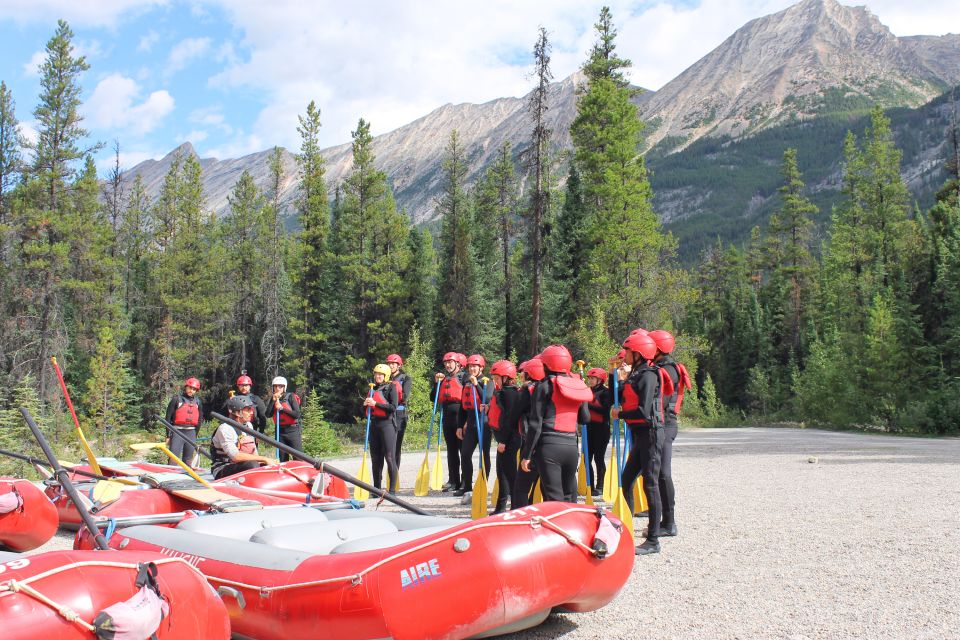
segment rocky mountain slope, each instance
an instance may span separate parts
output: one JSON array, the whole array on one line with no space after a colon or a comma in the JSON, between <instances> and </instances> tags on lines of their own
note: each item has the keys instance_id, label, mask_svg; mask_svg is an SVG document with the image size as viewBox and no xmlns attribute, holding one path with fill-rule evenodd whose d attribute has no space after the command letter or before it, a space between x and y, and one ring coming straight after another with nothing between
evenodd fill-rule
<instances>
[{"instance_id":1,"label":"rocky mountain slope","mask_svg":"<svg viewBox=\"0 0 960 640\"><path fill-rule=\"evenodd\" d=\"M895 37L866 7L846 7L833 0L805 0L783 11L753 20L657 92L642 92L637 100L647 127L647 145L660 154L678 151L705 137L746 137L782 124L805 121L831 113L862 112L875 102L888 107L917 107L960 81L960 35ZM441 179L443 153L452 129L458 130L470 168L468 182L477 178L503 142L509 141L518 160L526 147L531 127L524 98L501 98L484 104L445 105L409 124L374 139L376 161L392 182L398 206L405 208L415 223L432 222ZM227 197L243 169L251 172L261 187L267 185L269 150L236 159L202 159L208 206L221 214L227 210ZM575 114L576 87L583 77L577 73L551 86L549 120L558 152L570 147L568 128ZM145 161L128 172L129 177L140 174L154 197L175 154L195 152L188 142L160 161ZM349 143L324 150L331 192L349 171L351 162ZM287 151L283 159L286 173L281 199L291 214L297 186L296 163ZM670 199L672 208L696 215L703 202Z\"/></svg>"}]
</instances>

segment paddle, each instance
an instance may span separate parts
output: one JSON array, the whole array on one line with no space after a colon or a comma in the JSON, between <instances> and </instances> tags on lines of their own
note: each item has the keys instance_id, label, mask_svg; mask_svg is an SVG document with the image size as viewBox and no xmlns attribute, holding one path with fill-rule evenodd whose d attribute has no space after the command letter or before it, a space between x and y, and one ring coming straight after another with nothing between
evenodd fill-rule
<instances>
[{"instance_id":1,"label":"paddle","mask_svg":"<svg viewBox=\"0 0 960 640\"><path fill-rule=\"evenodd\" d=\"M139 481L123 478L110 477L86 471L62 462L58 460L62 468L71 473L93 479L115 482L123 484L136 486L141 484ZM47 462L35 457L20 454L6 450L0 449L0 454L27 462L37 466L49 466Z\"/></svg>"},{"instance_id":2,"label":"paddle","mask_svg":"<svg viewBox=\"0 0 960 640\"><path fill-rule=\"evenodd\" d=\"M197 444L192 442L182 434L175 427L162 417L158 415L155 415L155 419L163 425L170 434L190 444L203 456L212 461L210 454Z\"/></svg>"},{"instance_id":3,"label":"paddle","mask_svg":"<svg viewBox=\"0 0 960 640\"><path fill-rule=\"evenodd\" d=\"M207 481L202 478L189 466L171 452L165 443L134 443L130 445L130 448L136 451L144 451L154 449L158 449L164 453L186 472L189 476L209 489L213 489L212 485Z\"/></svg>"},{"instance_id":4,"label":"paddle","mask_svg":"<svg viewBox=\"0 0 960 640\"><path fill-rule=\"evenodd\" d=\"M75 425L76 432L87 455L89 465L95 473L102 473L94 454L82 431L61 370L57 362L56 357L51 356L51 361L56 373L68 407Z\"/></svg>"},{"instance_id":5,"label":"paddle","mask_svg":"<svg viewBox=\"0 0 960 640\"><path fill-rule=\"evenodd\" d=\"M592 486L590 474L591 470L590 465L590 458L588 442L588 424L580 425L582 437L582 447L580 465L578 472L578 489L585 498L586 505L593 505L594 503L592 492ZM582 360L576 360L581 378L585 383L584 376L584 368L585 362Z\"/></svg>"},{"instance_id":6,"label":"paddle","mask_svg":"<svg viewBox=\"0 0 960 640\"><path fill-rule=\"evenodd\" d=\"M617 496L620 492L619 473L620 464L619 459L619 440L620 436L619 425L619 421L614 422L611 418L610 422L613 440L613 447L611 448L610 459L605 472L604 479L603 493L602 496L605 502L611 503L615 502ZM613 395L616 405L619 406L619 391L618 384L617 369L613 368L612 376Z\"/></svg>"},{"instance_id":7,"label":"paddle","mask_svg":"<svg viewBox=\"0 0 960 640\"><path fill-rule=\"evenodd\" d=\"M359 476L362 481L370 485L372 479L372 475L368 458L369 438L372 414L372 408L367 407L367 415L365 435L365 441ZM354 499L360 501L365 500L369 498L369 492L359 485L356 485L354 491ZM369 392L368 399L373 396L374 383L369 383Z\"/></svg>"},{"instance_id":8,"label":"paddle","mask_svg":"<svg viewBox=\"0 0 960 640\"><path fill-rule=\"evenodd\" d=\"M432 439L433 427L436 415L439 396L439 391L435 397L428 432L427 443L424 458L416 478L414 489L414 496L421 497L428 495L430 487L430 475L429 462L430 444Z\"/></svg>"},{"instance_id":9,"label":"paddle","mask_svg":"<svg viewBox=\"0 0 960 640\"><path fill-rule=\"evenodd\" d=\"M412 512L422 515L434 515L411 504L400 498L374 486L322 461L312 457L288 445L275 440L250 428L216 412L212 412L211 416L215 419L227 423L236 429L268 444L278 448L295 458L306 462L314 466L317 470L330 474L356 486L360 486L370 492Z\"/></svg>"},{"instance_id":10,"label":"paddle","mask_svg":"<svg viewBox=\"0 0 960 640\"><path fill-rule=\"evenodd\" d=\"M55 477L67 494L69 498L74 504L84 524L93 537L95 545L101 550L108 550L109 546L106 539L97 527L70 479L68 473L60 464L39 428L26 408L21 407L20 412L44 453L54 471Z\"/></svg>"},{"instance_id":11,"label":"paddle","mask_svg":"<svg viewBox=\"0 0 960 640\"><path fill-rule=\"evenodd\" d=\"M434 463L431 469L429 489L436 491L442 490L443 480L442 478L443 470L440 452L440 443L442 435L442 430L444 410L442 405L440 405L439 420L437 428L437 444Z\"/></svg>"},{"instance_id":12,"label":"paddle","mask_svg":"<svg viewBox=\"0 0 960 640\"><path fill-rule=\"evenodd\" d=\"M280 441L280 411L278 408L275 412L275 436L276 440ZM277 448L276 453L279 462L281 455L281 451Z\"/></svg>"},{"instance_id":13,"label":"paddle","mask_svg":"<svg viewBox=\"0 0 960 640\"><path fill-rule=\"evenodd\" d=\"M616 481L616 494L614 497L612 510L614 515L624 524L624 528L630 535L632 540L634 535L633 526L633 516L621 490L622 482L621 474L623 470L618 467L617 472L613 477ZM620 422L619 418L614 421L614 437L616 459L619 464L620 456ZM613 383L614 387L614 407L618 409L620 405L619 397L618 379L615 370Z\"/></svg>"},{"instance_id":14,"label":"paddle","mask_svg":"<svg viewBox=\"0 0 960 640\"><path fill-rule=\"evenodd\" d=\"M485 413L481 419L477 402L477 398L475 385L471 385L473 397L475 420L477 425L479 457L479 474L473 486L471 516L474 520L488 516L488 487L483 453L484 449L483 437ZM484 386L482 395L484 405L487 400L487 384L489 380L485 376L482 380Z\"/></svg>"}]
</instances>

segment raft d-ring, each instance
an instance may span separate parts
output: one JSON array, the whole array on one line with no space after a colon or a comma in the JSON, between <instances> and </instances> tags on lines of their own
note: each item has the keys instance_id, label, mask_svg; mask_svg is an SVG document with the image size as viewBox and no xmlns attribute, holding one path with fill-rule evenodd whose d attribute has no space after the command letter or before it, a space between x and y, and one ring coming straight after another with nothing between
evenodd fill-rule
<instances>
[{"instance_id":1,"label":"raft d-ring","mask_svg":"<svg viewBox=\"0 0 960 640\"><path fill-rule=\"evenodd\" d=\"M542 526L542 520L541 516L532 516L529 521L532 528L536 529Z\"/></svg>"},{"instance_id":2,"label":"raft d-ring","mask_svg":"<svg viewBox=\"0 0 960 640\"><path fill-rule=\"evenodd\" d=\"M455 552L459 553L463 553L470 549L470 541L465 538L458 538L454 543L453 548Z\"/></svg>"},{"instance_id":3,"label":"raft d-ring","mask_svg":"<svg viewBox=\"0 0 960 640\"><path fill-rule=\"evenodd\" d=\"M355 575L351 580L351 585L354 586L358 586L362 584L362 576L360 575Z\"/></svg>"},{"instance_id":4,"label":"raft d-ring","mask_svg":"<svg viewBox=\"0 0 960 640\"><path fill-rule=\"evenodd\" d=\"M217 594L221 597L221 601L225 596L233 597L236 601L240 609L245 609L246 603L242 592L232 587L226 586L221 586L217 588Z\"/></svg>"}]
</instances>

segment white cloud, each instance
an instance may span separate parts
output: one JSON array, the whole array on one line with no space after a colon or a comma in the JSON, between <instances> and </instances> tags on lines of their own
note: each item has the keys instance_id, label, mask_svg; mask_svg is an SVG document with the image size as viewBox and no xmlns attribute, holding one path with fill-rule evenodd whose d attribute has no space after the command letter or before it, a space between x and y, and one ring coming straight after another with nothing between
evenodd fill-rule
<instances>
[{"instance_id":1,"label":"white cloud","mask_svg":"<svg viewBox=\"0 0 960 640\"><path fill-rule=\"evenodd\" d=\"M22 24L33 22L53 23L57 17L66 20L74 27L83 27L90 26L114 28L122 18L132 13L147 11L155 7L168 4L168 0L89 0L85 1L69 0L3 0L0 4L0 19L13 21Z\"/></svg>"},{"instance_id":2,"label":"white cloud","mask_svg":"<svg viewBox=\"0 0 960 640\"><path fill-rule=\"evenodd\" d=\"M177 135L176 138L177 143L190 142L195 144L206 140L209 136L207 131L194 129L186 134Z\"/></svg>"},{"instance_id":3,"label":"white cloud","mask_svg":"<svg viewBox=\"0 0 960 640\"><path fill-rule=\"evenodd\" d=\"M190 38L182 40L175 44L170 53L164 73L169 76L184 68L193 60L202 56L209 50L211 43L211 39L207 37L200 38Z\"/></svg>"},{"instance_id":4,"label":"white cloud","mask_svg":"<svg viewBox=\"0 0 960 640\"><path fill-rule=\"evenodd\" d=\"M41 66L46 58L46 51L38 51L33 54L28 62L23 65L23 69L26 76L39 76Z\"/></svg>"},{"instance_id":5,"label":"white cloud","mask_svg":"<svg viewBox=\"0 0 960 640\"><path fill-rule=\"evenodd\" d=\"M217 129L226 135L230 135L234 133L233 127L226 122L226 118L219 104L206 107L193 110L188 117L189 122Z\"/></svg>"},{"instance_id":6,"label":"white cloud","mask_svg":"<svg viewBox=\"0 0 960 640\"><path fill-rule=\"evenodd\" d=\"M159 42L160 36L158 32L154 30L150 30L140 38L137 50L141 52L148 52L152 50L153 46Z\"/></svg>"},{"instance_id":7,"label":"white cloud","mask_svg":"<svg viewBox=\"0 0 960 640\"><path fill-rule=\"evenodd\" d=\"M39 136L37 128L37 121L30 119L32 120L21 120L18 124L18 131L26 142L30 145L36 145Z\"/></svg>"},{"instance_id":8,"label":"white cloud","mask_svg":"<svg viewBox=\"0 0 960 640\"><path fill-rule=\"evenodd\" d=\"M141 102L137 103L141 90L139 85L132 79L115 72L101 80L83 106L87 124L93 129L123 129L135 135L143 135L154 129L174 108L174 100L168 92L163 90L153 92Z\"/></svg>"}]
</instances>

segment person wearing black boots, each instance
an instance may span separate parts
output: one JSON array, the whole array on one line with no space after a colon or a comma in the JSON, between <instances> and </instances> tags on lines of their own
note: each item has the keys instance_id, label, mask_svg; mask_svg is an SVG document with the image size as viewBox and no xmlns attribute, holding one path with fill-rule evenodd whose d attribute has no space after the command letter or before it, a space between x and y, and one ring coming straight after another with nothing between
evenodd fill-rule
<instances>
[{"instance_id":1,"label":"person wearing black boots","mask_svg":"<svg viewBox=\"0 0 960 640\"><path fill-rule=\"evenodd\" d=\"M608 374L603 368L595 367L588 370L586 381L593 394L593 399L587 403L590 414L590 420L587 424L588 450L587 464L594 466L590 478L592 483L591 491L594 496L602 495L603 481L606 471L606 452L611 436L611 429L609 413L613 403L612 394L606 385Z\"/></svg>"},{"instance_id":2,"label":"person wearing black boots","mask_svg":"<svg viewBox=\"0 0 960 640\"><path fill-rule=\"evenodd\" d=\"M657 354L654 359L654 364L665 372L669 376L674 388L674 393L664 396L664 438L658 482L661 495L663 511L660 529L660 536L677 536L677 527L675 517L675 488L672 476L672 445L678 434L678 419L683 399L684 390L692 388L690 377L684 365L674 360L670 355L675 347L675 340L672 334L664 330L656 330L649 333L657 347Z\"/></svg>"},{"instance_id":3,"label":"person wearing black boots","mask_svg":"<svg viewBox=\"0 0 960 640\"><path fill-rule=\"evenodd\" d=\"M483 429L482 442L480 442L480 425L477 420L483 420L482 405L484 399L484 387L479 379L486 364L484 357L478 354L472 354L467 360L467 370L468 378L463 387L461 400L459 428L456 435L461 441L461 487L452 494L456 496L463 496L473 490L473 452L479 447L484 472L489 478L490 472L490 448L492 440L490 429Z\"/></svg>"},{"instance_id":4,"label":"person wearing black boots","mask_svg":"<svg viewBox=\"0 0 960 640\"><path fill-rule=\"evenodd\" d=\"M390 381L390 368L385 364L377 364L373 370L374 387L371 394L365 398L363 405L364 413L369 409L371 418L369 440L373 485L381 489L383 465L387 465L389 493L397 492L398 468L395 457L395 450L397 439L397 429L395 419L395 413L398 402L397 389Z\"/></svg>"},{"instance_id":5,"label":"person wearing black boots","mask_svg":"<svg viewBox=\"0 0 960 640\"><path fill-rule=\"evenodd\" d=\"M614 407L611 411L612 420L623 418L631 432L632 442L630 453L622 471L622 491L630 511L634 514L633 486L639 475L643 477L643 489L648 502L649 518L645 542L634 549L637 555L660 553L659 528L662 516L662 506L658 482L663 442L663 416L662 412L663 376L649 362L656 355L657 349L654 340L646 333L632 333L623 344L625 351L625 362L631 366L630 375L620 389L620 407Z\"/></svg>"},{"instance_id":6,"label":"person wearing black boots","mask_svg":"<svg viewBox=\"0 0 960 640\"><path fill-rule=\"evenodd\" d=\"M531 402L530 415L521 451L521 468L529 472L532 458L536 456L536 464L540 474L542 493L545 501L559 501L576 502L579 453L577 441L577 425L589 422L587 403L594 396L581 379L569 375L573 357L563 345L549 345L540 355L546 375L543 381L536 386Z\"/></svg>"},{"instance_id":7,"label":"person wearing black boots","mask_svg":"<svg viewBox=\"0 0 960 640\"><path fill-rule=\"evenodd\" d=\"M404 361L399 354L391 354L386 357L386 362L391 371L390 380L396 386L398 394L398 406L395 414L397 426L397 438L395 450L395 457L398 468L400 464L402 444L407 424L407 416L406 407L408 403L411 389L411 377L400 371Z\"/></svg>"},{"instance_id":8,"label":"person wearing black boots","mask_svg":"<svg viewBox=\"0 0 960 640\"><path fill-rule=\"evenodd\" d=\"M442 487L443 492L459 490L461 482L460 471L460 453L461 443L456 434L459 427L460 415L460 406L466 374L462 370L460 353L448 352L443 357L443 364L445 372L438 372L435 376L436 383L430 400L437 400L441 407L442 422L441 427L447 451L448 481Z\"/></svg>"},{"instance_id":9,"label":"person wearing black boots","mask_svg":"<svg viewBox=\"0 0 960 640\"><path fill-rule=\"evenodd\" d=\"M507 510L507 504L517 477L518 463L517 457L520 446L521 437L519 429L521 402L521 391L515 384L517 369L509 360L499 360L490 369L495 391L489 402L487 410L487 422L497 443L496 473L499 486L497 501L493 513L498 514Z\"/></svg>"}]
</instances>

